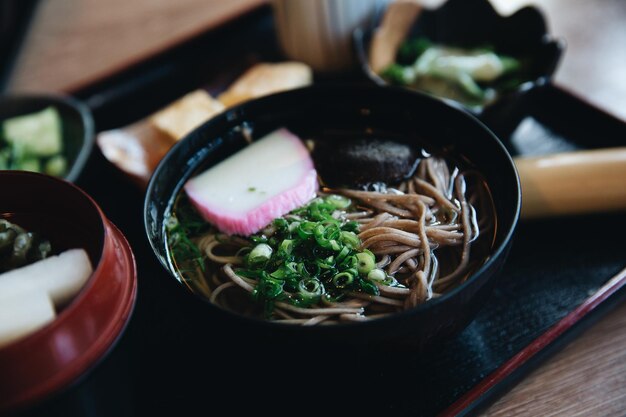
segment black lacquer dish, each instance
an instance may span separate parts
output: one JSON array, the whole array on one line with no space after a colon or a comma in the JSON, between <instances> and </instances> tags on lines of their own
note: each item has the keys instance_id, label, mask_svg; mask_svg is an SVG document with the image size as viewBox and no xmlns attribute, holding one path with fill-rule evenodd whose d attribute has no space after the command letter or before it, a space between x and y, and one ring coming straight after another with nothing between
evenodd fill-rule
<instances>
[{"instance_id":1,"label":"black lacquer dish","mask_svg":"<svg viewBox=\"0 0 626 417\"><path fill-rule=\"evenodd\" d=\"M495 242L486 262L464 282L454 289L415 308L367 322L326 326L311 326L283 325L256 319L245 318L217 308L209 302L205 303L207 326L215 322L229 322L244 339L249 332L251 343L257 344L274 339L271 345L290 342L304 347L312 343L324 345L351 345L376 344L382 347L410 348L416 351L431 348L459 332L471 319L484 303L495 283L494 275L503 264L519 214L521 199L517 172L508 153L497 138L477 119L463 111L431 97L399 88L370 86L349 87L329 86L313 86L270 96L245 103L217 116L198 128L176 145L161 162L151 180L146 196L145 213L146 231L151 244L161 263L177 279L181 279L169 256L165 226L177 195L188 178L198 171L214 165L243 146L246 139L239 133L242 126L250 126L255 137L284 126L295 132L301 132L304 138L332 135L333 140L356 138L376 139L387 137L400 138L417 147L423 140L435 149L447 149L455 159L466 161L472 169L483 173L494 199L497 222ZM189 288L181 283L181 290L190 293ZM199 299L188 294L191 302Z\"/></svg>"},{"instance_id":2,"label":"black lacquer dish","mask_svg":"<svg viewBox=\"0 0 626 417\"><path fill-rule=\"evenodd\" d=\"M495 98L483 104L462 103L466 109L489 123L491 128L496 128L495 124L500 123L523 94L549 82L557 68L565 48L564 41L550 35L547 21L541 10L533 6L525 6L509 16L500 15L488 0L449 0L438 8L421 10L413 24L406 39L414 39L424 37L434 43L464 48L491 47L498 53L521 58L524 66L523 73L514 83L508 85L502 84ZM380 16L372 26L357 29L353 35L354 47L361 70L366 77L378 85L386 85L391 82L372 69L370 62L370 50L373 35L382 21ZM379 15L384 16L384 9Z\"/></svg>"}]
</instances>

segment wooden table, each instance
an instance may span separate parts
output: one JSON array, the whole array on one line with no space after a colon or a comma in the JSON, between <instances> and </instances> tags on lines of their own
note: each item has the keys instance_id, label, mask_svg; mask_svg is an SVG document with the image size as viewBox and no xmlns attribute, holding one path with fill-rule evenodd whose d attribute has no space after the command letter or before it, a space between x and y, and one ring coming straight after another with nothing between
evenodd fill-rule
<instances>
[{"instance_id":1,"label":"wooden table","mask_svg":"<svg viewBox=\"0 0 626 417\"><path fill-rule=\"evenodd\" d=\"M116 72L164 48L172 46L260 4L266 0L132 0L49 0L41 4L14 71L9 88L14 91L69 91ZM622 416L626 412L626 306L622 305L530 375L485 412L485 416ZM557 73L556 82L620 118L626 120L626 0L543 0L533 2L545 11L553 34L564 37L568 45L562 64ZM523 0L493 0L499 11L507 14L530 2Z\"/></svg>"}]
</instances>

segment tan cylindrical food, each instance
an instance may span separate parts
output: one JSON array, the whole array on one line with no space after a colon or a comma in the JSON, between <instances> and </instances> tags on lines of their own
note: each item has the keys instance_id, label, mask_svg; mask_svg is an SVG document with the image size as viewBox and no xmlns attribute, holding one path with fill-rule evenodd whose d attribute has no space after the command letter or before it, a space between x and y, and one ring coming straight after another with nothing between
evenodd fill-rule
<instances>
[{"instance_id":1,"label":"tan cylindrical food","mask_svg":"<svg viewBox=\"0 0 626 417\"><path fill-rule=\"evenodd\" d=\"M519 172L522 188L522 218L532 218L622 210L626 209L626 147L603 149L563 153L538 157L514 158Z\"/></svg>"}]
</instances>

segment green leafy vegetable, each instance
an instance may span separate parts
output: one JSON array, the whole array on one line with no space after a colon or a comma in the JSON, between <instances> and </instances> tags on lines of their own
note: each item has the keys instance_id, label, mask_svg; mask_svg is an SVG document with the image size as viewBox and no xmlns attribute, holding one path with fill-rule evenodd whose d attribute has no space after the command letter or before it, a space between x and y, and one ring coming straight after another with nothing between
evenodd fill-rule
<instances>
[{"instance_id":1,"label":"green leafy vegetable","mask_svg":"<svg viewBox=\"0 0 626 417\"><path fill-rule=\"evenodd\" d=\"M397 59L399 63L405 65L409 65L415 62L415 60L433 45L429 39L423 37L419 37L414 39L410 39L402 43L398 51Z\"/></svg>"},{"instance_id":2,"label":"green leafy vegetable","mask_svg":"<svg viewBox=\"0 0 626 417\"><path fill-rule=\"evenodd\" d=\"M29 232L21 227L4 219L0 219L0 273L21 267L36 262L49 256L52 250L50 242L46 239L44 239L36 233Z\"/></svg>"},{"instance_id":3,"label":"green leafy vegetable","mask_svg":"<svg viewBox=\"0 0 626 417\"><path fill-rule=\"evenodd\" d=\"M404 66L394 63L384 69L380 75L389 82L393 84L405 86L410 84L411 80L411 73L407 73Z\"/></svg>"},{"instance_id":4,"label":"green leafy vegetable","mask_svg":"<svg viewBox=\"0 0 626 417\"><path fill-rule=\"evenodd\" d=\"M412 87L439 96L449 98L471 105L482 105L495 98L497 92L512 88L521 83L513 84L510 79L518 80L522 78L522 64L519 59L496 53L492 47L463 48L446 45L435 44L423 37L406 40L400 47L395 62L383 70L380 75L392 84Z\"/></svg>"},{"instance_id":5,"label":"green leafy vegetable","mask_svg":"<svg viewBox=\"0 0 626 417\"><path fill-rule=\"evenodd\" d=\"M176 212L169 216L165 224L167 231L168 246L172 252L172 257L177 263L178 268L182 272L199 268L203 271L205 270L204 256L196 244L190 238L190 236L197 236L207 231L211 227L208 223L202 219L192 206L186 197L181 196Z\"/></svg>"}]
</instances>

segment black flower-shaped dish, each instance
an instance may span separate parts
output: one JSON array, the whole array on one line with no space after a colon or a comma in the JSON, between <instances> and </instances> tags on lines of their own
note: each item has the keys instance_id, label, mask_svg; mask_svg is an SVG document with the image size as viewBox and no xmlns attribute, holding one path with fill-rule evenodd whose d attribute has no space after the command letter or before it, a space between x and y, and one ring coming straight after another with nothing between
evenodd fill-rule
<instances>
[{"instance_id":1,"label":"black flower-shaped dish","mask_svg":"<svg viewBox=\"0 0 626 417\"><path fill-rule=\"evenodd\" d=\"M525 92L548 83L555 72L565 48L563 41L549 35L545 17L537 7L527 6L508 16L501 16L488 0L449 0L437 9L423 9L412 24L405 40L426 39L434 44L469 49L488 47L492 49L496 54L513 57L521 63L518 71L511 76L501 78L491 85L494 95L489 99L479 103L446 94L439 94L422 90L414 85L406 87L423 91L460 105L489 124L500 127L513 112L512 107ZM362 70L369 79L380 85L394 84L393 80L375 71L370 64L370 50L375 32L383 20L384 10L372 27L360 28L354 32L355 53ZM396 61L400 58L398 53Z\"/></svg>"}]
</instances>

